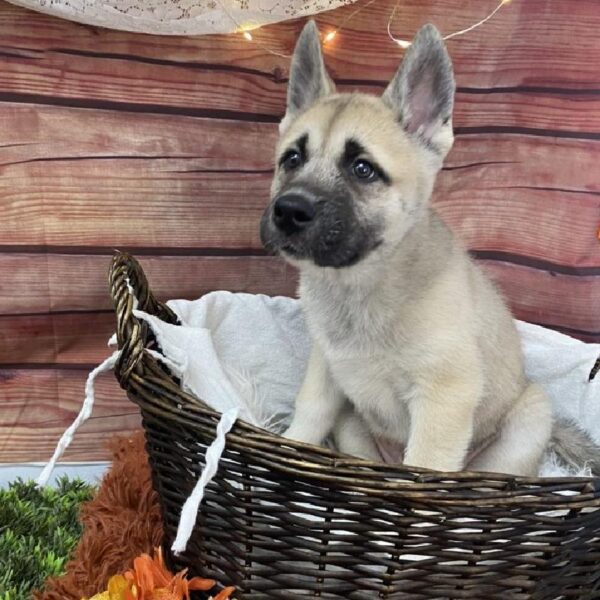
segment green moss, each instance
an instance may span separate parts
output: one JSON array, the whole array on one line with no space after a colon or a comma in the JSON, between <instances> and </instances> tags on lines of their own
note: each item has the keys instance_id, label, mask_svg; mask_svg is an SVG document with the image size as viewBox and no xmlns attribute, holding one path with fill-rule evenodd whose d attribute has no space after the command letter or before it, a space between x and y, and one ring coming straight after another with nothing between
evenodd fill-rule
<instances>
[{"instance_id":1,"label":"green moss","mask_svg":"<svg viewBox=\"0 0 600 600\"><path fill-rule=\"evenodd\" d=\"M32 482L17 481L4 490L0 490L0 600L30 600L32 590L41 587L47 577L62 574L67 561L81 534L81 526L78 519L80 505L91 498L94 488L78 479L70 480L62 478L56 488L39 488Z\"/></svg>"}]
</instances>

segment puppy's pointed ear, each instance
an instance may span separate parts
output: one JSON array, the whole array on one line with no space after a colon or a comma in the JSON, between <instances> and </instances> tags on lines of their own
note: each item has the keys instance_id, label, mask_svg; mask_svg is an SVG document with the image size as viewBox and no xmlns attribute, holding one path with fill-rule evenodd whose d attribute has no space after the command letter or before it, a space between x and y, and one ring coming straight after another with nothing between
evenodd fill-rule
<instances>
[{"instance_id":1,"label":"puppy's pointed ear","mask_svg":"<svg viewBox=\"0 0 600 600\"><path fill-rule=\"evenodd\" d=\"M315 22L311 19L304 27L298 40L292 58L287 97L287 108L285 117L281 124L280 129L284 127L318 100L334 92L335 87L325 68L321 47L319 32Z\"/></svg>"},{"instance_id":2,"label":"puppy's pointed ear","mask_svg":"<svg viewBox=\"0 0 600 600\"><path fill-rule=\"evenodd\" d=\"M454 101L455 85L451 61L440 33L433 25L429 24L421 28L413 40L399 69L383 94L383 99L397 114L402 125L407 132L420 140L428 147L443 156L449 151L453 140L451 119Z\"/></svg>"}]
</instances>

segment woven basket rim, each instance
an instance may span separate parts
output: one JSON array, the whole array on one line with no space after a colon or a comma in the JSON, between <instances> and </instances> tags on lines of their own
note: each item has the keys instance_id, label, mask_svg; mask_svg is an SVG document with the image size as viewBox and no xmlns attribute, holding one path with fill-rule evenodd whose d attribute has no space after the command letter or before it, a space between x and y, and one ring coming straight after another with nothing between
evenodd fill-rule
<instances>
[{"instance_id":1,"label":"woven basket rim","mask_svg":"<svg viewBox=\"0 0 600 600\"><path fill-rule=\"evenodd\" d=\"M287 439L238 419L227 437L227 447L233 451L246 453L265 469L276 470L287 476L313 478L324 483L384 497L420 499L424 504L473 505L474 501L483 505L513 505L552 509L600 506L600 477L519 477L505 474L462 471L446 473L401 465L390 465L347 456L333 450ZM183 391L172 376L145 349L151 338L149 327L133 314L134 304L131 291L135 292L140 309L172 323L178 323L175 313L153 296L142 268L135 258L126 252L117 251L112 261L109 274L110 290L116 312L118 349L122 352L115 369L115 375L131 400L143 409L156 415L176 421L213 435L220 415L201 400ZM452 494L434 492L442 482L445 490L452 486ZM150 395L155 394L152 401L141 397L141 390ZM575 495L562 495L567 492Z\"/></svg>"}]
</instances>

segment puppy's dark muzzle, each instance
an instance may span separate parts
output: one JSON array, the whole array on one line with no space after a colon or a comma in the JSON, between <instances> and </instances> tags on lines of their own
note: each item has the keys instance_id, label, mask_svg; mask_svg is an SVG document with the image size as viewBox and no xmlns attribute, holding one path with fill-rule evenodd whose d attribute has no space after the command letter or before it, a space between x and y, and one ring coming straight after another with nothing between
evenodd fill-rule
<instances>
[{"instance_id":1,"label":"puppy's dark muzzle","mask_svg":"<svg viewBox=\"0 0 600 600\"><path fill-rule=\"evenodd\" d=\"M287 236L300 233L310 226L316 216L316 208L313 200L301 194L295 193L287 193L277 198L273 206L273 220L275 227Z\"/></svg>"}]
</instances>

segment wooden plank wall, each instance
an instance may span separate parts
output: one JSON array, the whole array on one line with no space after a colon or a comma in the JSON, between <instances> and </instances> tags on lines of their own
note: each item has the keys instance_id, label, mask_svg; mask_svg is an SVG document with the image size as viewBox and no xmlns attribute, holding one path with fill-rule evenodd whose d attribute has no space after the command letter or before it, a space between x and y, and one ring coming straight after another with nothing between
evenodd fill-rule
<instances>
[{"instance_id":1,"label":"wooden plank wall","mask_svg":"<svg viewBox=\"0 0 600 600\"><path fill-rule=\"evenodd\" d=\"M257 222L268 197L272 149L284 104L288 60L264 51L264 47L289 55L302 22L292 22L264 28L254 36L262 44L250 44L239 36L191 38L156 37L101 30L37 14L0 2L0 461L46 460L58 437L78 411L88 370L107 355L106 341L114 325L105 277L113 248L130 249L140 257L159 296L195 298L213 288L292 295L295 274L279 260L263 255L257 235ZM457 140L435 192L436 207L501 285L518 317L566 331L582 339L600 341L600 248L596 234L600 219L600 16L598 0L515 0L485 27L449 43L459 85L455 121ZM355 17L327 50L327 62L340 87L380 93L396 67L402 52L389 42L385 29L394 0L380 0ZM67 459L86 460L106 458L102 440L113 433L138 427L138 414L109 375L98 383L96 415L77 436ZM480 19L497 0L403 0L394 28L398 36L410 36L424 21L432 21L447 33ZM317 21L324 27L338 24L352 7L321 15Z\"/></svg>"}]
</instances>

